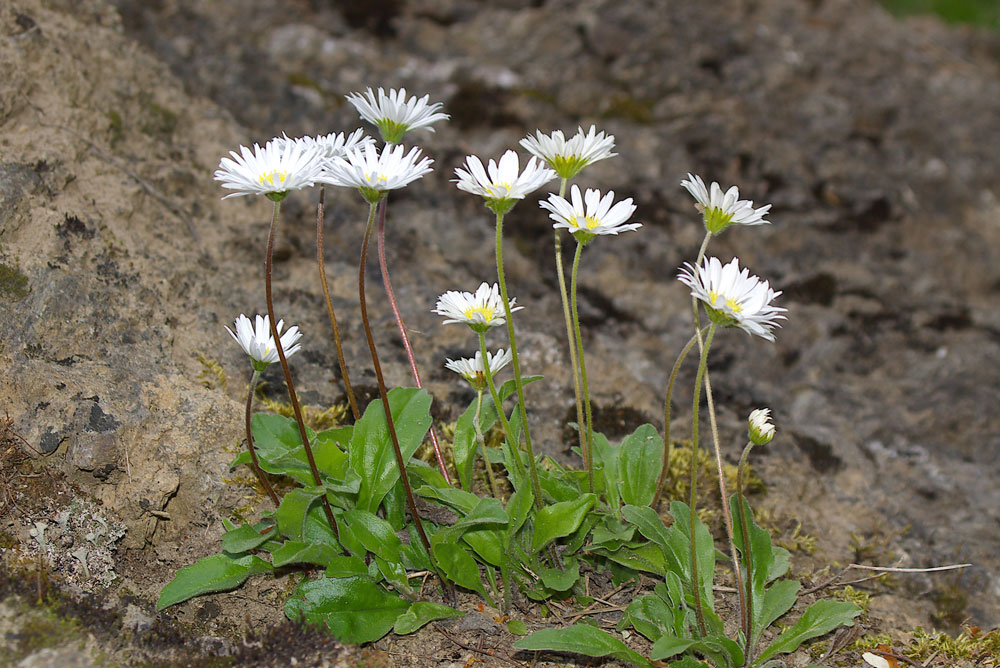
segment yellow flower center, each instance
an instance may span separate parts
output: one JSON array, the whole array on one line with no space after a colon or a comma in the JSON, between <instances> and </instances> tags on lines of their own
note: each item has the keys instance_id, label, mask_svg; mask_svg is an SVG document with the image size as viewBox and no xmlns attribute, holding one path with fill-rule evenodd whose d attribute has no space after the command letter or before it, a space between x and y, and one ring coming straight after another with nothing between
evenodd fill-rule
<instances>
[{"instance_id":1,"label":"yellow flower center","mask_svg":"<svg viewBox=\"0 0 1000 668\"><path fill-rule=\"evenodd\" d=\"M503 183L498 183L490 185L486 189L490 196L496 198L502 198L509 194L511 189L511 185L508 181Z\"/></svg>"},{"instance_id":2,"label":"yellow flower center","mask_svg":"<svg viewBox=\"0 0 1000 668\"><path fill-rule=\"evenodd\" d=\"M259 182L261 186L266 185L272 187L279 187L284 185L289 175L287 171L283 170L272 170L269 172L262 173L259 177Z\"/></svg>"},{"instance_id":3,"label":"yellow flower center","mask_svg":"<svg viewBox=\"0 0 1000 668\"><path fill-rule=\"evenodd\" d=\"M474 306L476 307L471 307L465 310L463 314L466 319L473 320L475 315L478 314L482 316L485 322L489 322L493 319L494 313L493 309L486 306Z\"/></svg>"},{"instance_id":4,"label":"yellow flower center","mask_svg":"<svg viewBox=\"0 0 1000 668\"><path fill-rule=\"evenodd\" d=\"M740 313L742 310L742 305L734 299L723 295L725 302L725 306L734 313ZM710 291L709 296L712 306L716 306L720 295L715 291Z\"/></svg>"}]
</instances>

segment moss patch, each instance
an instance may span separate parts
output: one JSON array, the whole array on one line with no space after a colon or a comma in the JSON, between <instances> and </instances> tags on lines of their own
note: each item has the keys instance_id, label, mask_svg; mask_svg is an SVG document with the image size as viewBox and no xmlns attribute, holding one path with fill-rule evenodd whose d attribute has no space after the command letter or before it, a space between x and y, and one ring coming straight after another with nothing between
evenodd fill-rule
<instances>
[{"instance_id":1,"label":"moss patch","mask_svg":"<svg viewBox=\"0 0 1000 668\"><path fill-rule=\"evenodd\" d=\"M30 293L30 289L27 276L14 267L6 264L0 264L0 296L4 301L13 302L17 302L22 300Z\"/></svg>"}]
</instances>

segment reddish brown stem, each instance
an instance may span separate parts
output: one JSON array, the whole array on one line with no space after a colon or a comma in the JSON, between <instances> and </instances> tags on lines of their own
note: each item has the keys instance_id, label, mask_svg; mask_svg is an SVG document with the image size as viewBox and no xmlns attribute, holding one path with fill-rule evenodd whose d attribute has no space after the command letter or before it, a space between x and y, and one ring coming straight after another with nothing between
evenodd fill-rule
<instances>
[{"instance_id":1,"label":"reddish brown stem","mask_svg":"<svg viewBox=\"0 0 1000 668\"><path fill-rule=\"evenodd\" d=\"M260 483L274 503L276 507L280 505L280 501L264 472L260 467L254 446L251 425L251 419L252 401L256 383L260 373L255 369L252 375L246 403L245 420L248 448L252 462L252 467Z\"/></svg>"},{"instance_id":2,"label":"reddish brown stem","mask_svg":"<svg viewBox=\"0 0 1000 668\"><path fill-rule=\"evenodd\" d=\"M326 277L323 244L323 231L325 196L325 188L321 187L317 209L317 259L321 284L323 291L329 317L331 322L339 365L347 396L353 416L356 422L360 419L360 413L357 402L350 380L342 347L339 329Z\"/></svg>"},{"instance_id":3,"label":"reddish brown stem","mask_svg":"<svg viewBox=\"0 0 1000 668\"><path fill-rule=\"evenodd\" d=\"M280 206L279 202L275 200L273 215L267 243L265 270L265 292L271 332L282 368L290 400L300 435L316 487L321 486L322 482L311 447L285 354L281 343L274 312L272 296L272 267L273 249ZM321 498L325 514L335 536L339 543L339 529L325 492Z\"/></svg>"},{"instance_id":4,"label":"reddish brown stem","mask_svg":"<svg viewBox=\"0 0 1000 668\"><path fill-rule=\"evenodd\" d=\"M374 212L374 204L369 216L362 247L359 268L359 296L361 313L363 325L375 372L381 400L393 449L410 512L422 542L431 559L431 546L416 508L415 502L407 476L406 470L392 416L383 375L367 313L365 278L366 274L367 251L373 226Z\"/></svg>"},{"instance_id":5,"label":"reddish brown stem","mask_svg":"<svg viewBox=\"0 0 1000 668\"><path fill-rule=\"evenodd\" d=\"M403 342L413 378L417 388L423 388L412 347L404 323L395 298L387 266L384 240L387 196L381 200L379 207L377 235L377 250L382 280L384 285L399 332ZM446 482L451 486L451 480L443 458L435 430L432 423L429 433L432 445L440 470Z\"/></svg>"}]
</instances>

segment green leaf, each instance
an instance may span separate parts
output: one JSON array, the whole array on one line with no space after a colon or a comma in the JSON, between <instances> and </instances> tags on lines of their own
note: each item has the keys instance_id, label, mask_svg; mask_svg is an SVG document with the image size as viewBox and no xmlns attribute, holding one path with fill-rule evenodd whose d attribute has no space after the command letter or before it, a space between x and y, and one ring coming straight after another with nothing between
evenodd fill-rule
<instances>
[{"instance_id":1,"label":"green leaf","mask_svg":"<svg viewBox=\"0 0 1000 668\"><path fill-rule=\"evenodd\" d=\"M295 541L303 541L306 518L310 506L326 492L321 488L313 487L311 488L295 488L285 494L275 514L278 530L283 536Z\"/></svg>"},{"instance_id":2,"label":"green leaf","mask_svg":"<svg viewBox=\"0 0 1000 668\"><path fill-rule=\"evenodd\" d=\"M399 562L401 558L400 554L401 542L389 522L363 510L350 510L343 513L343 524L347 525L357 541L368 551L388 561Z\"/></svg>"},{"instance_id":3,"label":"green leaf","mask_svg":"<svg viewBox=\"0 0 1000 668\"><path fill-rule=\"evenodd\" d=\"M333 548L327 545L301 542L297 541L286 541L282 546L272 552L272 564L276 568L291 564L306 563L327 567L338 554Z\"/></svg>"},{"instance_id":4,"label":"green leaf","mask_svg":"<svg viewBox=\"0 0 1000 668\"><path fill-rule=\"evenodd\" d=\"M608 503L611 508L616 509L621 505L621 494L620 490L621 480L618 463L619 461L617 449L611 445L603 434L597 432L593 433L593 456L595 468L600 469L596 478L597 486L604 491Z\"/></svg>"},{"instance_id":5,"label":"green leaf","mask_svg":"<svg viewBox=\"0 0 1000 668\"><path fill-rule=\"evenodd\" d=\"M464 532L462 540L472 547L476 554L487 563L499 567L503 559L503 544L501 531L493 529L477 529Z\"/></svg>"},{"instance_id":6,"label":"green leaf","mask_svg":"<svg viewBox=\"0 0 1000 668\"><path fill-rule=\"evenodd\" d=\"M770 587L764 595L760 607L754 609L754 623L753 638L755 642L765 630L775 621L790 610L796 601L798 592L801 586L798 581L790 580L781 580Z\"/></svg>"},{"instance_id":7,"label":"green leaf","mask_svg":"<svg viewBox=\"0 0 1000 668\"><path fill-rule=\"evenodd\" d=\"M377 400L370 403L361 419L355 424L349 448L351 466L362 478L356 508L372 513L376 512L382 500L399 478L399 472L381 400ZM408 461L422 441L431 423L430 411L431 397L425 390L414 388L393 388L387 395L403 460Z\"/></svg>"},{"instance_id":8,"label":"green leaf","mask_svg":"<svg viewBox=\"0 0 1000 668\"><path fill-rule=\"evenodd\" d=\"M579 578L579 562L574 559L569 563L565 565L563 569L553 568L539 568L538 574L542 582L547 589L562 592L569 590Z\"/></svg>"},{"instance_id":9,"label":"green leaf","mask_svg":"<svg viewBox=\"0 0 1000 668\"><path fill-rule=\"evenodd\" d=\"M414 632L428 623L433 621L463 616L465 613L441 604L425 601L419 601L412 604L408 610L396 620L393 631L399 635L406 635Z\"/></svg>"},{"instance_id":10,"label":"green leaf","mask_svg":"<svg viewBox=\"0 0 1000 668\"><path fill-rule=\"evenodd\" d=\"M476 454L479 449L475 427L475 420L477 397L459 419L456 424L453 446L455 464L462 486L466 490L470 489ZM497 421L499 417L491 396L483 394L479 420L480 432L485 435ZM513 383L507 382L500 388L499 393L502 402L512 394L516 388Z\"/></svg>"},{"instance_id":11,"label":"green leaf","mask_svg":"<svg viewBox=\"0 0 1000 668\"><path fill-rule=\"evenodd\" d=\"M508 531L511 536L518 531L523 526L529 515L533 506L534 499L532 490L527 485L517 490L508 500L506 511L509 517Z\"/></svg>"},{"instance_id":12,"label":"green leaf","mask_svg":"<svg viewBox=\"0 0 1000 668\"><path fill-rule=\"evenodd\" d=\"M699 643L697 640L689 638L680 638L665 635L657 639L654 643L650 651L650 659L655 660L664 660L686 651L693 646Z\"/></svg>"},{"instance_id":13,"label":"green leaf","mask_svg":"<svg viewBox=\"0 0 1000 668\"><path fill-rule=\"evenodd\" d=\"M840 626L852 626L854 618L861 613L861 609L853 603L843 601L819 600L809 606L795 625L781 633L754 662L755 666L778 654L793 652L805 641L823 635Z\"/></svg>"},{"instance_id":14,"label":"green leaf","mask_svg":"<svg viewBox=\"0 0 1000 668\"><path fill-rule=\"evenodd\" d=\"M591 548L593 554L603 556L617 563L634 570L649 572L662 576L666 573L661 549L651 543L647 543L636 547L624 546L614 551L610 551L603 548Z\"/></svg>"},{"instance_id":15,"label":"green leaf","mask_svg":"<svg viewBox=\"0 0 1000 668\"><path fill-rule=\"evenodd\" d=\"M669 636L663 636L656 641L650 651L650 660L663 660L690 650L702 654L707 657L717 666L738 666L744 664L744 658L742 650L733 640L723 636L711 636L701 639L680 638Z\"/></svg>"},{"instance_id":16,"label":"green leaf","mask_svg":"<svg viewBox=\"0 0 1000 668\"><path fill-rule=\"evenodd\" d=\"M245 524L240 527L226 532L222 538L222 548L224 552L235 555L243 553L256 548L274 536L273 528L266 533L262 533L254 527Z\"/></svg>"},{"instance_id":17,"label":"green leaf","mask_svg":"<svg viewBox=\"0 0 1000 668\"><path fill-rule=\"evenodd\" d=\"M618 626L619 631L630 624L640 633L652 642L656 641L673 630L669 624L674 616L671 608L664 599L656 595L643 595L632 601L627 608Z\"/></svg>"},{"instance_id":18,"label":"green leaf","mask_svg":"<svg viewBox=\"0 0 1000 668\"><path fill-rule=\"evenodd\" d=\"M204 558L193 564L179 570L172 581L164 587L157 603L157 609L161 610L201 594L230 590L239 586L252 575L273 570L272 565L254 555L241 555L218 554Z\"/></svg>"},{"instance_id":19,"label":"green leaf","mask_svg":"<svg viewBox=\"0 0 1000 668\"><path fill-rule=\"evenodd\" d=\"M337 556L331 560L327 566L325 574L327 578L343 578L357 575L366 576L369 571L365 563L360 557L353 556Z\"/></svg>"},{"instance_id":20,"label":"green leaf","mask_svg":"<svg viewBox=\"0 0 1000 668\"><path fill-rule=\"evenodd\" d=\"M286 603L285 615L293 620L301 619L307 624L327 627L340 642L357 644L378 640L391 630L398 617L408 609L410 604L398 596L389 593L368 577L356 576L344 578L325 578L305 581L298 586Z\"/></svg>"},{"instance_id":21,"label":"green leaf","mask_svg":"<svg viewBox=\"0 0 1000 668\"><path fill-rule=\"evenodd\" d=\"M514 635L527 635L527 628L525 623L521 620L511 619L506 624L508 631Z\"/></svg>"},{"instance_id":22,"label":"green leaf","mask_svg":"<svg viewBox=\"0 0 1000 668\"><path fill-rule=\"evenodd\" d=\"M513 647L519 650L570 652L592 657L603 657L608 656L646 668L653 668L653 664L637 653L629 648L620 640L601 630L585 624L577 624L571 627L560 629L542 629L516 642Z\"/></svg>"},{"instance_id":23,"label":"green leaf","mask_svg":"<svg viewBox=\"0 0 1000 668\"><path fill-rule=\"evenodd\" d=\"M596 505L597 500L595 494L584 494L575 500L561 502L546 506L537 512L534 527L534 533L532 537L532 550L537 552L553 540L572 534L579 526L590 509Z\"/></svg>"},{"instance_id":24,"label":"green leaf","mask_svg":"<svg viewBox=\"0 0 1000 668\"><path fill-rule=\"evenodd\" d=\"M640 506L649 506L652 502L655 493L662 462L662 439L654 426L645 423L624 439L618 449L618 467L621 477L621 496L625 503Z\"/></svg>"},{"instance_id":25,"label":"green leaf","mask_svg":"<svg viewBox=\"0 0 1000 668\"><path fill-rule=\"evenodd\" d=\"M448 578L456 584L467 589L478 592L485 597L485 591L481 579L479 568L475 560L461 546L451 543L432 543L432 550L435 560Z\"/></svg>"}]
</instances>

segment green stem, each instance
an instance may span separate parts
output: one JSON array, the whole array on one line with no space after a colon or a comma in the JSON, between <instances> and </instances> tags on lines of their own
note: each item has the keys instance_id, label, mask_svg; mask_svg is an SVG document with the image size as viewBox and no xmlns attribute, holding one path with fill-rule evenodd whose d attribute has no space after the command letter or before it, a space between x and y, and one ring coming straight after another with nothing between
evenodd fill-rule
<instances>
[{"instance_id":1,"label":"green stem","mask_svg":"<svg viewBox=\"0 0 1000 668\"><path fill-rule=\"evenodd\" d=\"M487 351L484 332L479 332L480 349L480 353L483 359L484 373L490 393L498 414L504 434L504 438L510 443L515 455L515 462L518 468L519 475L524 476L525 472L521 466L519 457L517 444L513 441L513 434L500 397L496 389L495 384L487 361ZM477 419L477 430L478 428L478 417Z\"/></svg>"},{"instance_id":2,"label":"green stem","mask_svg":"<svg viewBox=\"0 0 1000 668\"><path fill-rule=\"evenodd\" d=\"M280 201L275 200L272 219L268 239L265 266L265 294L271 332L285 379L288 392L301 439L314 482L317 487L322 486L322 482L311 447L286 358L277 328L277 323L274 312L272 296L272 275L273 249L280 209ZM323 509L332 530L339 543L339 529L326 494L324 493L321 498Z\"/></svg>"},{"instance_id":3,"label":"green stem","mask_svg":"<svg viewBox=\"0 0 1000 668\"><path fill-rule=\"evenodd\" d=\"M573 380L574 394L576 407L578 431L582 456L585 462L589 460L589 449L584 430L584 416L579 367L577 359L577 340L575 336L567 291L562 258L562 237L560 229L554 229L556 269L569 349ZM563 197L566 191L568 179L562 178L558 196Z\"/></svg>"},{"instance_id":4,"label":"green stem","mask_svg":"<svg viewBox=\"0 0 1000 668\"><path fill-rule=\"evenodd\" d=\"M713 398L709 377L706 371L704 380L716 461L719 486L722 502L724 523L726 530L734 571L734 575L740 610L742 627L748 628L748 618L747 593L745 589L735 545L730 506L726 488L721 450Z\"/></svg>"},{"instance_id":5,"label":"green stem","mask_svg":"<svg viewBox=\"0 0 1000 668\"><path fill-rule=\"evenodd\" d=\"M252 462L252 467L260 483L267 493L276 507L280 505L280 501L274 490L260 466L254 446L251 425L251 419L252 401L256 384L260 374L258 370L254 369L249 387L245 415L245 422L248 448Z\"/></svg>"},{"instance_id":6,"label":"green stem","mask_svg":"<svg viewBox=\"0 0 1000 668\"><path fill-rule=\"evenodd\" d=\"M503 214L498 213L496 219L496 259L498 278L508 331L514 377L518 400L518 409L520 413L525 444L529 459L530 478L535 498L536 508L541 509L544 505L541 488L538 477L525 404L524 390L522 381L516 344L516 339L512 315L509 302L502 259L502 236ZM502 410L498 405L498 411L502 414Z\"/></svg>"},{"instance_id":7,"label":"green stem","mask_svg":"<svg viewBox=\"0 0 1000 668\"><path fill-rule=\"evenodd\" d=\"M482 390L478 391L476 410L474 424L476 436L481 448L485 467L493 496L495 499L500 500L500 496L498 488L489 458L485 441L480 425L480 416L482 400Z\"/></svg>"},{"instance_id":8,"label":"green stem","mask_svg":"<svg viewBox=\"0 0 1000 668\"><path fill-rule=\"evenodd\" d=\"M743 486L743 474L748 456L754 446L753 442L748 442L744 449L740 459L737 471L737 506L743 541L743 557L746 573L746 618L744 622L744 633L746 645L745 658L745 665L750 665L752 658L752 651L753 599L752 585L753 581L753 572L751 542L748 523L744 507Z\"/></svg>"},{"instance_id":9,"label":"green stem","mask_svg":"<svg viewBox=\"0 0 1000 668\"><path fill-rule=\"evenodd\" d=\"M323 231L325 196L325 187L320 187L319 199L317 207L317 260L319 269L320 281L333 331L335 346L339 365L347 396L355 423L359 420L361 416L357 402L350 380L343 351L339 329L326 277L323 244Z\"/></svg>"},{"instance_id":10,"label":"green stem","mask_svg":"<svg viewBox=\"0 0 1000 668\"><path fill-rule=\"evenodd\" d=\"M701 595L697 564L696 527L697 513L696 515L698 458L699 448L699 415L701 391L703 380L706 374L708 353L717 327L713 322L709 327L708 333L702 348L700 361L696 377L693 405L692 424L692 451L690 469L691 476L689 501L690 515L690 552L694 599L699 628L701 635L705 635L706 631L701 603ZM697 333L700 341L700 328Z\"/></svg>"},{"instance_id":11,"label":"green stem","mask_svg":"<svg viewBox=\"0 0 1000 668\"><path fill-rule=\"evenodd\" d=\"M579 262L584 244L578 242L574 256L571 277L570 299L576 344L586 421L585 428L580 429L585 432L585 439L587 446L584 451L586 468L588 476L588 491L593 493L595 489L592 451L593 445L592 410L589 394L589 387L586 372L585 359L579 322L577 292Z\"/></svg>"},{"instance_id":12,"label":"green stem","mask_svg":"<svg viewBox=\"0 0 1000 668\"><path fill-rule=\"evenodd\" d=\"M657 485L657 491L651 506L654 510L665 490L669 473L669 465L671 453L670 426L671 420L671 402L673 390L680 367L698 338L698 334L694 334L682 350L675 361L667 386L664 411L664 449L662 466Z\"/></svg>"}]
</instances>

